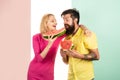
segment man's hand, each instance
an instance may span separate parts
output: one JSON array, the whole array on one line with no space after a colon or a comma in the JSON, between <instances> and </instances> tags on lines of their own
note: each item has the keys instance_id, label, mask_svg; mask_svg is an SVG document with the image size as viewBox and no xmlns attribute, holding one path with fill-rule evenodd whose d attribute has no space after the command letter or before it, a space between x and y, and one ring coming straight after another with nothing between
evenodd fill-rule
<instances>
[{"instance_id":1,"label":"man's hand","mask_svg":"<svg viewBox=\"0 0 120 80\"><path fill-rule=\"evenodd\" d=\"M68 50L68 55L73 57L76 58L82 59L84 56L84 55L78 53L77 51L73 50Z\"/></svg>"},{"instance_id":2,"label":"man's hand","mask_svg":"<svg viewBox=\"0 0 120 80\"><path fill-rule=\"evenodd\" d=\"M62 57L64 63L68 64L68 58L69 60L67 53L68 52L62 49L60 49L60 53Z\"/></svg>"}]
</instances>

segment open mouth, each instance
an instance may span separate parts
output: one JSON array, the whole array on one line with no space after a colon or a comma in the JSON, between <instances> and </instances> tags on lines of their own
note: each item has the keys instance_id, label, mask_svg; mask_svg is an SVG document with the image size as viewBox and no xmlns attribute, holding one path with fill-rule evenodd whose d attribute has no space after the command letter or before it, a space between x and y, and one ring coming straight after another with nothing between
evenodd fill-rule
<instances>
[{"instance_id":1,"label":"open mouth","mask_svg":"<svg viewBox=\"0 0 120 80\"><path fill-rule=\"evenodd\" d=\"M56 29L56 26L52 26L55 27Z\"/></svg>"}]
</instances>

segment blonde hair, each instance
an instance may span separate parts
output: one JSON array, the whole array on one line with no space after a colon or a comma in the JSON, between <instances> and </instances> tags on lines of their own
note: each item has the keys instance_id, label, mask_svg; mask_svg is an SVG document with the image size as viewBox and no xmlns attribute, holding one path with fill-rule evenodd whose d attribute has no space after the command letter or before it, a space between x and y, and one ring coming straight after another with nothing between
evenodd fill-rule
<instances>
[{"instance_id":1,"label":"blonde hair","mask_svg":"<svg viewBox=\"0 0 120 80\"><path fill-rule=\"evenodd\" d=\"M42 34L46 33L49 29L47 25L47 23L49 19L50 16L55 16L52 14L45 14L42 18L40 25L40 31Z\"/></svg>"}]
</instances>

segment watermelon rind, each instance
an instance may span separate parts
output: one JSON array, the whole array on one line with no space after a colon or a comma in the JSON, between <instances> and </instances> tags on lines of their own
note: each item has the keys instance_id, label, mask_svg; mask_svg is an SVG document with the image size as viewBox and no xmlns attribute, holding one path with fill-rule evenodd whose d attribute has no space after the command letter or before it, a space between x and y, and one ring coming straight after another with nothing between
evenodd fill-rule
<instances>
[{"instance_id":1,"label":"watermelon rind","mask_svg":"<svg viewBox=\"0 0 120 80\"><path fill-rule=\"evenodd\" d=\"M66 30L63 31L59 33L54 35L52 39L56 37L57 37L61 36L65 34Z\"/></svg>"},{"instance_id":2,"label":"watermelon rind","mask_svg":"<svg viewBox=\"0 0 120 80\"><path fill-rule=\"evenodd\" d=\"M47 39L48 39L48 36L42 36Z\"/></svg>"},{"instance_id":3,"label":"watermelon rind","mask_svg":"<svg viewBox=\"0 0 120 80\"><path fill-rule=\"evenodd\" d=\"M75 46L73 44L70 49L73 50Z\"/></svg>"},{"instance_id":4,"label":"watermelon rind","mask_svg":"<svg viewBox=\"0 0 120 80\"><path fill-rule=\"evenodd\" d=\"M54 35L52 38L53 40L56 36L57 37L61 36L65 34L66 30L63 31L59 33ZM52 35L44 35L42 36L47 39L50 38L48 37Z\"/></svg>"}]
</instances>

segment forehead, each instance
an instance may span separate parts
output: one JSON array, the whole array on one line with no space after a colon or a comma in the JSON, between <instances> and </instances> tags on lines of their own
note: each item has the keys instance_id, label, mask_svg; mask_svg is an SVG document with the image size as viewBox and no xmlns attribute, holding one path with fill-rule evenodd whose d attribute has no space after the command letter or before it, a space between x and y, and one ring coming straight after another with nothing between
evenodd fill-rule
<instances>
[{"instance_id":1,"label":"forehead","mask_svg":"<svg viewBox=\"0 0 120 80\"><path fill-rule=\"evenodd\" d=\"M65 14L67 15L63 15L63 19L67 19L72 17L71 16L70 14Z\"/></svg>"},{"instance_id":2,"label":"forehead","mask_svg":"<svg viewBox=\"0 0 120 80\"><path fill-rule=\"evenodd\" d=\"M52 15L48 17L50 18L48 19L54 19L56 18Z\"/></svg>"}]
</instances>

